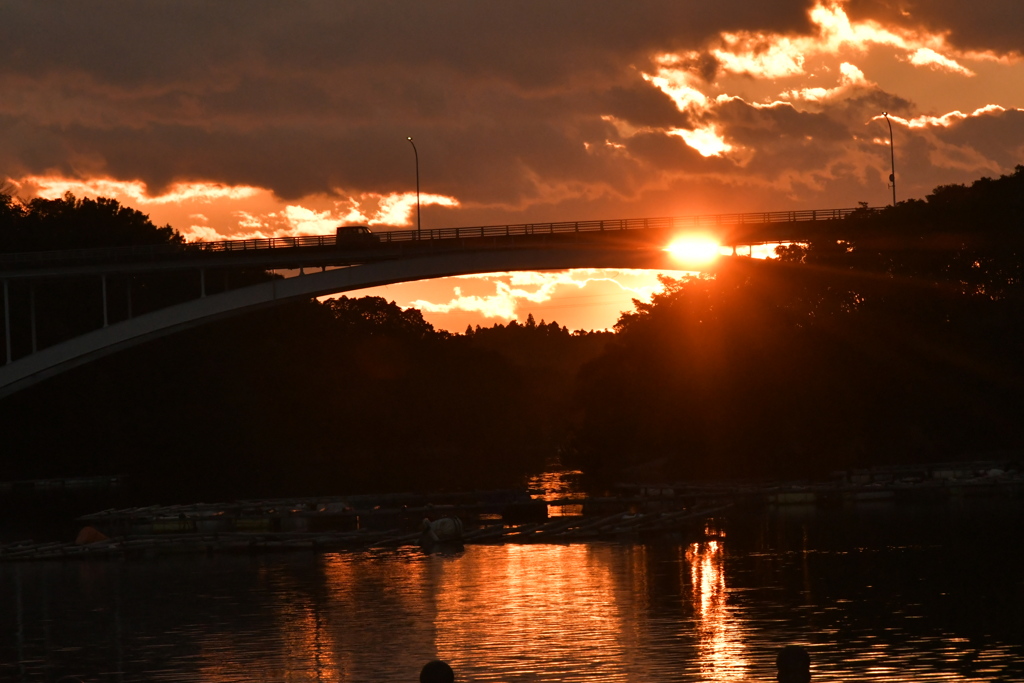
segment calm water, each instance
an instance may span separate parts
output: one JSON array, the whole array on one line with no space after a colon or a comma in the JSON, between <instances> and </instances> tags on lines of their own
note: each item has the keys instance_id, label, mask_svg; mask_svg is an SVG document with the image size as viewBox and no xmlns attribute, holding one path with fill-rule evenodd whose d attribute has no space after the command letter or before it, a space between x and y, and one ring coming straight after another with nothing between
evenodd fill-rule
<instances>
[{"instance_id":1,"label":"calm water","mask_svg":"<svg viewBox=\"0 0 1024 683\"><path fill-rule=\"evenodd\" d=\"M782 643L802 643L811 650L815 681L1024 681L1024 574L1019 547L1024 539L1020 506L980 503L909 509L882 507L827 514L800 509L721 522L727 536L719 540L519 546L471 546L457 556L427 556L411 549L331 554L295 554L0 565L0 680L49 681L73 672L88 681L415 681L421 664L436 657L451 661L460 681L620 681L625 682L774 680L773 653Z\"/></svg>"}]
</instances>

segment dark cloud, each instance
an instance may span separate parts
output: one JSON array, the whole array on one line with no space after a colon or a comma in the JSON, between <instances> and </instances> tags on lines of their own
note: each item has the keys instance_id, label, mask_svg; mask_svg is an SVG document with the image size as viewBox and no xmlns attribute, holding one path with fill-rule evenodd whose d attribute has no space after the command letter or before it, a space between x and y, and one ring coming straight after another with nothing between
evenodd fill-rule
<instances>
[{"instance_id":1,"label":"dark cloud","mask_svg":"<svg viewBox=\"0 0 1024 683\"><path fill-rule=\"evenodd\" d=\"M289 200L316 192L383 193L413 190L415 178L407 135L416 138L423 191L459 197L467 221L548 211L635 214L651 207L665 210L728 195L739 183L754 188L727 205L777 198L779 186L827 192L832 188L871 187L885 151L854 140L879 110L912 112L911 103L873 89L804 112L786 105L761 109L736 99L712 104L704 115L680 112L673 101L641 76L655 70L653 58L668 51L693 51L692 72L710 82L719 65L703 47L722 31L808 32L809 0L698 2L694 0L518 0L514 2L375 0L371 2L236 0L60 1L5 0L0 25L0 177L56 172L69 176L103 175L145 181L153 194L179 179L262 186ZM668 130L716 124L726 140L746 151L742 159L703 157ZM896 8L879 0L859 0L854 5L863 15L897 16ZM920 21L940 23L955 16L952 2L941 2ZM853 152L869 160L856 167L836 160Z\"/></svg>"},{"instance_id":2,"label":"dark cloud","mask_svg":"<svg viewBox=\"0 0 1024 683\"><path fill-rule=\"evenodd\" d=\"M1009 171L1024 158L1024 112L1014 110L1004 112L994 111L951 121L948 126L937 125L909 128L900 124L894 124L894 148L898 199L923 198L938 185L968 183L982 176L998 176ZM887 147L878 147L879 162L875 167L879 179L889 174L890 160Z\"/></svg>"},{"instance_id":3,"label":"dark cloud","mask_svg":"<svg viewBox=\"0 0 1024 683\"><path fill-rule=\"evenodd\" d=\"M125 86L216 78L220 69L278 68L286 71L327 72L338 67L452 65L462 72L504 76L525 85L561 85L568 75L599 69L618 70L624 60L645 59L652 50L671 50L700 41L720 31L754 27L779 31L806 29L808 0L751 3L739 0L705 3L664 0L636 0L627 6L613 0L519 0L515 2L476 2L469 0L334 2L329 0L283 3L273 0L151 0L145 3L113 0L84 3L69 1L45 3L24 0L5 3L5 20L0 31L0 43L9 47L8 69L37 74L73 66Z\"/></svg>"},{"instance_id":4,"label":"dark cloud","mask_svg":"<svg viewBox=\"0 0 1024 683\"><path fill-rule=\"evenodd\" d=\"M679 111L674 102L662 91L646 81L638 80L625 86L616 86L598 94L600 108L608 114L638 127L650 126L663 127L690 127L690 121L688 116Z\"/></svg>"},{"instance_id":5,"label":"dark cloud","mask_svg":"<svg viewBox=\"0 0 1024 683\"><path fill-rule=\"evenodd\" d=\"M978 2L967 2L963 0L848 0L847 11L851 19L874 19L911 28L923 27L939 33L949 32L949 39L952 44L963 49L980 50L992 49L1000 51L1021 53L1024 48L1024 8L1019 0L985 0Z\"/></svg>"},{"instance_id":6,"label":"dark cloud","mask_svg":"<svg viewBox=\"0 0 1024 683\"><path fill-rule=\"evenodd\" d=\"M695 150L686 145L681 137L654 132L637 134L628 140L627 147L632 157L644 163L648 169L656 169L662 172L697 171L703 164L704 158Z\"/></svg>"},{"instance_id":7,"label":"dark cloud","mask_svg":"<svg viewBox=\"0 0 1024 683\"><path fill-rule=\"evenodd\" d=\"M936 137L940 140L971 151L995 162L1005 169L1024 162L1024 111L1018 110L984 112L955 123L948 128L936 130Z\"/></svg>"},{"instance_id":8,"label":"dark cloud","mask_svg":"<svg viewBox=\"0 0 1024 683\"><path fill-rule=\"evenodd\" d=\"M741 100L735 99L727 102L716 110L718 119L725 123L731 139L745 146L768 151L773 144L785 144L793 140L801 141L812 140L817 144L848 140L851 134L847 126L824 113L799 111L790 104L779 104L769 107L755 107Z\"/></svg>"},{"instance_id":9,"label":"dark cloud","mask_svg":"<svg viewBox=\"0 0 1024 683\"><path fill-rule=\"evenodd\" d=\"M625 5L609 0L486 2L462 0L287 3L264 0L172 0L39 3L28 0L6 2L0 30L0 112L10 122L0 134L7 149L0 172L107 173L119 178L142 178L155 192L175 180L215 180L269 187L286 199L339 187L349 191L389 192L410 189L405 136L413 135L422 149L424 170L431 169L434 191L456 194L465 201L516 203L538 191L536 184L574 177L581 183L594 174L584 144L593 142L592 121L607 113L638 125L685 125L685 119L666 96L642 80L638 69L650 68L651 55L700 42L720 31L754 26L779 31L806 29L808 0L788 0L766 5L735 0L712 3L642 0Z\"/></svg>"}]
</instances>

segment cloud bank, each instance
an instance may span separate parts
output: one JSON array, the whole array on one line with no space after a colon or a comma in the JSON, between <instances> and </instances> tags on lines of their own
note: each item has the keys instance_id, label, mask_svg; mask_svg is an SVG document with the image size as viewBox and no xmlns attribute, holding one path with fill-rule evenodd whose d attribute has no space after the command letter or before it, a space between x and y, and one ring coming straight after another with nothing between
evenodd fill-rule
<instances>
[{"instance_id":1,"label":"cloud bank","mask_svg":"<svg viewBox=\"0 0 1024 683\"><path fill-rule=\"evenodd\" d=\"M113 195L196 238L239 237L326 232L341 221L400 227L413 225L416 173L407 135L415 138L419 154L424 227L735 211L816 208L886 202L889 167L888 131L880 112L892 115L901 196L922 196L935 186L1007 171L1024 160L1024 75L1022 14L1016 0L993 0L977 7L954 1L850 0L846 2L639 0L627 6L608 0L413 3L384 0L368 3L310 0L299 5L259 0L50 2L9 0L0 29L0 178L10 178L25 196L67 191Z\"/></svg>"}]
</instances>

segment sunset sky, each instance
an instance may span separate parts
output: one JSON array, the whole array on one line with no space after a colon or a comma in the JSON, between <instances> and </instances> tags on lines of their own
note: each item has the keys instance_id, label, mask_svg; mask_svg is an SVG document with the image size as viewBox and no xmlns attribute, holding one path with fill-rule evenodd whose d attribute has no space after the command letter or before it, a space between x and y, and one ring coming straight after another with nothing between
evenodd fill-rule
<instances>
[{"instance_id":1,"label":"sunset sky","mask_svg":"<svg viewBox=\"0 0 1024 683\"><path fill-rule=\"evenodd\" d=\"M895 140L897 199L922 198L935 186L1008 173L1024 159L1024 13L1020 0L849 0L845 2L645 0L396 1L127 0L68 1L0 0L0 179L22 197L111 196L198 240L330 233L337 224L360 223L382 230L415 227L415 169L411 135L419 152L423 228L552 221L881 205L890 202L888 129L881 113L889 111ZM634 297L646 297L658 286L651 273L575 271L497 275L395 285L370 292L422 310L435 326L455 330L534 315L575 328L609 328Z\"/></svg>"}]
</instances>

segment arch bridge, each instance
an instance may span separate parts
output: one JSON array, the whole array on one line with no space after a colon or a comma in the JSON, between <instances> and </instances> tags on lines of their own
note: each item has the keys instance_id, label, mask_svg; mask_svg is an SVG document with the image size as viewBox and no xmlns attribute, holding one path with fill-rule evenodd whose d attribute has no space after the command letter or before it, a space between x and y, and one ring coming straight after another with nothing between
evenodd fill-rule
<instances>
[{"instance_id":1,"label":"arch bridge","mask_svg":"<svg viewBox=\"0 0 1024 683\"><path fill-rule=\"evenodd\" d=\"M751 254L753 245L805 241L859 209L829 209L823 210L721 214L698 216L522 224L381 232L370 236L327 235L6 254L0 254L0 279L3 283L6 364L0 367L0 398L58 373L144 341L232 315L290 301L402 282L480 273L581 268L680 269L664 249L678 235L700 233L733 248L733 254ZM102 322L96 330L42 349L36 349L36 317L34 297L30 297L31 352L16 358L12 354L10 288L12 282L37 282L95 276L102 304ZM196 272L196 299L133 317L129 290L127 318L112 323L108 311L108 277L171 271ZM295 271L300 275L207 294L207 270L238 268Z\"/></svg>"}]
</instances>

